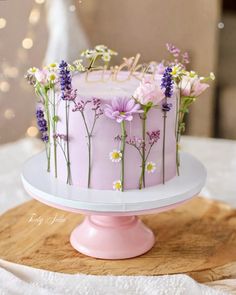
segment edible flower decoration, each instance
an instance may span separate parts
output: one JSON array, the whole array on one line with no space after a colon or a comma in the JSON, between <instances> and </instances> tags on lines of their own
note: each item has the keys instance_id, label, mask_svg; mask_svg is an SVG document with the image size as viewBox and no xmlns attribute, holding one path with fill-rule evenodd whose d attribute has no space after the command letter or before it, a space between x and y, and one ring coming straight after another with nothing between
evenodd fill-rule
<instances>
[{"instance_id":1,"label":"edible flower decoration","mask_svg":"<svg viewBox=\"0 0 236 295\"><path fill-rule=\"evenodd\" d=\"M146 171L149 173L154 173L156 170L156 164L153 162L148 162L146 165Z\"/></svg>"},{"instance_id":2,"label":"edible flower decoration","mask_svg":"<svg viewBox=\"0 0 236 295\"><path fill-rule=\"evenodd\" d=\"M146 153L145 149L146 131L146 122L148 113L152 108L157 106L164 98L165 96L161 88L161 87L160 83L156 80L155 80L153 76L149 75L142 79L142 80L138 87L135 91L133 95L134 98L136 102L140 103L141 108L143 112L140 116L140 117L142 121L142 132L144 145L142 149L142 163L141 167L142 167L141 175L142 177L140 179L139 188L145 187L145 173Z\"/></svg>"},{"instance_id":3,"label":"edible flower decoration","mask_svg":"<svg viewBox=\"0 0 236 295\"><path fill-rule=\"evenodd\" d=\"M122 157L122 152L121 154L120 150L117 150L115 149L111 152L110 152L109 156L111 161L116 163L120 162Z\"/></svg>"},{"instance_id":4,"label":"edible flower decoration","mask_svg":"<svg viewBox=\"0 0 236 295\"><path fill-rule=\"evenodd\" d=\"M104 114L109 118L116 121L116 122L120 124L121 128L121 145L120 149L121 157L121 191L125 190L124 189L124 176L125 172L124 167L125 152L126 138L127 137L126 128L125 122L127 121L131 122L133 119L134 114L140 113L143 111L141 110L140 109L140 104L137 104L133 98L121 97L123 98L119 97L112 100L111 104L106 104L104 107Z\"/></svg>"}]
</instances>

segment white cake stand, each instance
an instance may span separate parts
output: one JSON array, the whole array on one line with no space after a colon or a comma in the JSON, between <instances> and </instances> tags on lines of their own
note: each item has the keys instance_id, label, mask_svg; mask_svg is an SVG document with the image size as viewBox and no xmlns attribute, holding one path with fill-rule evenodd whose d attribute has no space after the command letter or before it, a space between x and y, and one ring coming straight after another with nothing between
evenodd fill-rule
<instances>
[{"instance_id":1,"label":"white cake stand","mask_svg":"<svg viewBox=\"0 0 236 295\"><path fill-rule=\"evenodd\" d=\"M89 256L105 259L123 259L138 256L150 250L155 242L154 235L151 230L144 225L137 215L156 213L172 209L185 202L197 194L205 184L206 176L206 171L203 165L191 155L185 153L181 153L181 163L180 176L177 176L163 185L154 186L141 190L130 190L122 193L110 190L81 189L76 187L67 185L51 176L45 171L46 163L46 155L42 153L33 157L26 162L23 168L22 179L26 191L34 198L47 205L68 211L81 213L86 216L83 222L74 229L70 237L70 241L73 247L80 252Z\"/></svg>"}]
</instances>

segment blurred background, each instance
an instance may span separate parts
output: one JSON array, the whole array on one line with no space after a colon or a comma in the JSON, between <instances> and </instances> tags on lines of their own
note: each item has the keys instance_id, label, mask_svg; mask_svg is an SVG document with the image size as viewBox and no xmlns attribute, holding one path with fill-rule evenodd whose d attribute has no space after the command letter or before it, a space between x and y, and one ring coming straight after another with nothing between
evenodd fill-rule
<instances>
[{"instance_id":1,"label":"blurred background","mask_svg":"<svg viewBox=\"0 0 236 295\"><path fill-rule=\"evenodd\" d=\"M32 89L24 79L24 75L28 68L34 65L40 67L45 62L53 62L64 58L70 61L78 58L82 49L99 44L104 44L119 52L119 58L133 56L138 52L142 54L143 62L154 60L160 61L168 56L164 45L169 42L189 52L191 61L189 68L193 68L202 75L207 75L212 71L216 74L216 79L211 88L206 91L192 107L188 119L188 125L187 134L198 136L227 138L236 139L236 33L236 1L204 0L193 1L185 0L118 0L0 0L0 7L0 143L10 142L26 136L37 137L38 133L34 119L35 97Z\"/></svg>"}]
</instances>

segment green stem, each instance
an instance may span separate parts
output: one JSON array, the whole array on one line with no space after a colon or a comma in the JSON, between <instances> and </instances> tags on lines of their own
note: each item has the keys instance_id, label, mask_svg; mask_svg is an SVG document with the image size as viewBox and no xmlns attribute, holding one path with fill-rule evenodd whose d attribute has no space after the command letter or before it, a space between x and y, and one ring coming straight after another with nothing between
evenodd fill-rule
<instances>
[{"instance_id":1,"label":"green stem","mask_svg":"<svg viewBox=\"0 0 236 295\"><path fill-rule=\"evenodd\" d=\"M142 120L142 138L143 142L142 153L142 160L141 173L139 183L139 189L142 189L143 186L145 189L145 175L146 157L145 145L146 133L146 127L147 111L144 111L143 117Z\"/></svg>"},{"instance_id":2,"label":"green stem","mask_svg":"<svg viewBox=\"0 0 236 295\"><path fill-rule=\"evenodd\" d=\"M166 130L166 117L167 119L166 111L164 111L163 118L164 119L163 122L163 147L162 151L163 165L163 173L162 177L163 175L162 179L163 178L162 182L163 180L163 184L165 184L165 146Z\"/></svg>"},{"instance_id":3,"label":"green stem","mask_svg":"<svg viewBox=\"0 0 236 295\"><path fill-rule=\"evenodd\" d=\"M47 167L47 172L50 172L50 166L51 150L51 135L50 120L49 105L49 101L47 92L45 90L45 111L47 123L48 131L48 135L49 139L47 145L47 156L48 154L47 159L48 160Z\"/></svg>"},{"instance_id":4,"label":"green stem","mask_svg":"<svg viewBox=\"0 0 236 295\"><path fill-rule=\"evenodd\" d=\"M53 138L54 154L54 167L55 171L54 169L55 178L57 178L57 143L55 135L56 135L56 124L57 124L55 119L56 115L56 106L55 95L55 91L53 88L52 92L53 90Z\"/></svg>"},{"instance_id":5,"label":"green stem","mask_svg":"<svg viewBox=\"0 0 236 295\"><path fill-rule=\"evenodd\" d=\"M88 161L89 159L88 164L88 185L87 183L88 188L90 188L91 176L91 134L89 134L88 137L88 159L89 157Z\"/></svg>"},{"instance_id":6,"label":"green stem","mask_svg":"<svg viewBox=\"0 0 236 295\"><path fill-rule=\"evenodd\" d=\"M177 173L178 177L180 174L179 170L180 164L179 149L180 135L181 135L179 131L178 130L177 138L176 153L176 161Z\"/></svg>"},{"instance_id":7,"label":"green stem","mask_svg":"<svg viewBox=\"0 0 236 295\"><path fill-rule=\"evenodd\" d=\"M87 142L88 148L88 161L89 159L88 164L88 182L87 184L88 188L90 187L91 177L91 141L92 133L94 128L95 122L95 118L94 121L92 128L90 133L89 128L87 124L85 116L83 111L81 111L81 113L84 123L88 139L88 144Z\"/></svg>"},{"instance_id":8,"label":"green stem","mask_svg":"<svg viewBox=\"0 0 236 295\"><path fill-rule=\"evenodd\" d=\"M180 167L179 158L179 142L180 138L179 127L179 118L180 102L180 90L178 87L178 92L176 102L176 120L175 124L176 134L176 164L177 174L179 177L179 165Z\"/></svg>"},{"instance_id":9,"label":"green stem","mask_svg":"<svg viewBox=\"0 0 236 295\"><path fill-rule=\"evenodd\" d=\"M66 101L66 132L67 142L66 140L67 148L67 184L72 184L71 179L70 161L70 157L69 144L69 103L70 102Z\"/></svg>"},{"instance_id":10,"label":"green stem","mask_svg":"<svg viewBox=\"0 0 236 295\"><path fill-rule=\"evenodd\" d=\"M125 123L124 119L121 123L121 151L122 155L121 164L121 191L124 191L124 161L125 149L126 133L125 127Z\"/></svg>"}]
</instances>

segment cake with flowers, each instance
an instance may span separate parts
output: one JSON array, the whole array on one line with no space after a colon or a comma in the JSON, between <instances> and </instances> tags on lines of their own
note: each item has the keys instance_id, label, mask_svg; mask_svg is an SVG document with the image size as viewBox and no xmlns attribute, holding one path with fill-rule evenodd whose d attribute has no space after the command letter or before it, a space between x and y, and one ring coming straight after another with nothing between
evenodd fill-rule
<instances>
[{"instance_id":1,"label":"cake with flowers","mask_svg":"<svg viewBox=\"0 0 236 295\"><path fill-rule=\"evenodd\" d=\"M143 189L150 186L160 185L179 175L179 140L185 128L184 119L191 103L209 86L206 81L215 77L212 72L209 77L199 77L196 72L186 70L186 66L189 62L187 52L183 53L173 45L167 43L167 49L174 56L174 61L152 62L148 64L140 64L140 54L130 58L123 58L121 65L109 66L112 57L118 53L102 45L97 46L91 50L86 50L81 54L83 59L77 60L71 64L64 61L50 64L42 69L32 68L28 70L27 79L34 88L39 99L37 105L36 114L38 126L45 144L47 164L45 168L53 177L70 185L82 188L123 191L133 189Z\"/></svg>"}]
</instances>

